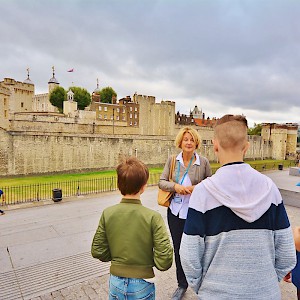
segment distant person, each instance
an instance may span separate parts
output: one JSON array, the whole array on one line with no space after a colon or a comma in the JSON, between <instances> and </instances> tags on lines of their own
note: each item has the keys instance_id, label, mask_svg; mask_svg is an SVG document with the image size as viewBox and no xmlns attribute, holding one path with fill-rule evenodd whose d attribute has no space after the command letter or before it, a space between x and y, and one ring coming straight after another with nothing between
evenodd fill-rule
<instances>
[{"instance_id":1,"label":"distant person","mask_svg":"<svg viewBox=\"0 0 300 300\"><path fill-rule=\"evenodd\" d=\"M117 166L117 182L119 190L123 196L119 204L106 208L103 212L101 216L98 228L93 239L91 251L93 257L105 262L111 261L109 289L109 299L117 299L121 300L126 299L155 299L155 288L152 277L154 277L153 266L159 270L164 271L171 267L173 260L173 251L166 228L164 221L159 213L143 206L139 197L145 190L149 175L148 169L142 162L135 158L129 158Z\"/></svg>"},{"instance_id":2,"label":"distant person","mask_svg":"<svg viewBox=\"0 0 300 300\"><path fill-rule=\"evenodd\" d=\"M244 116L236 115L225 115L216 122L214 130L214 151L219 160L221 166L214 175L204 180L195 187L190 199L188 214L185 226L180 249L181 262L189 284L201 300L246 299L270 299L274 300L281 299L281 294L279 283L294 267L296 263L296 255L292 232L280 192L271 179L255 170L250 165L243 162L244 156L249 146L247 139L247 121Z\"/></svg>"},{"instance_id":3,"label":"distant person","mask_svg":"<svg viewBox=\"0 0 300 300\"><path fill-rule=\"evenodd\" d=\"M0 189L0 199L2 199L2 206L4 204L5 200L5 195L3 191L3 190ZM3 215L6 213L4 211L0 209L0 214Z\"/></svg>"},{"instance_id":4,"label":"distant person","mask_svg":"<svg viewBox=\"0 0 300 300\"><path fill-rule=\"evenodd\" d=\"M170 205L167 211L167 219L172 238L174 248L176 268L176 274L178 286L174 292L171 299L174 300L181 300L189 286L182 268L180 260L179 250L185 222L187 214L190 196L194 188L194 186L209 176L211 176L211 169L208 159L197 154L196 149L200 148L201 139L197 131L190 127L183 127L178 133L175 139L175 146L182 150L176 157L176 162L173 174L173 181L169 181L169 177L172 157L169 157L166 163L158 185L162 190L174 192Z\"/></svg>"},{"instance_id":5,"label":"distant person","mask_svg":"<svg viewBox=\"0 0 300 300\"><path fill-rule=\"evenodd\" d=\"M295 227L293 231L297 258L297 263L295 267L284 279L287 282L292 282L295 286L297 289L297 299L300 300L300 227Z\"/></svg>"}]
</instances>

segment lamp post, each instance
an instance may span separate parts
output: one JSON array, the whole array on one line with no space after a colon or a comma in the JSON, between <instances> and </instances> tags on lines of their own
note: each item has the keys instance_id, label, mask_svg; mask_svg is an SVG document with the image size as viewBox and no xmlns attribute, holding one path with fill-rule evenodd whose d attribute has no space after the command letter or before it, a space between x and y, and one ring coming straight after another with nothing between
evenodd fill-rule
<instances>
[{"instance_id":1,"label":"lamp post","mask_svg":"<svg viewBox=\"0 0 300 300\"><path fill-rule=\"evenodd\" d=\"M113 117L112 121L113 131L113 136L114 134L114 107L113 110Z\"/></svg>"}]
</instances>

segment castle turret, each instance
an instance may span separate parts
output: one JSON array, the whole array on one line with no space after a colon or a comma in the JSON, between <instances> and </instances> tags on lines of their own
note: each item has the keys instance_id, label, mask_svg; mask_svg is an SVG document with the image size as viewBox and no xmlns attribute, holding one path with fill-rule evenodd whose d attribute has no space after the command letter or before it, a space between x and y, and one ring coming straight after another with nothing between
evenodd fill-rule
<instances>
[{"instance_id":1,"label":"castle turret","mask_svg":"<svg viewBox=\"0 0 300 300\"><path fill-rule=\"evenodd\" d=\"M48 81L49 93L55 88L60 85L59 84L59 83L55 77L55 70L53 65L52 69L53 73L53 77Z\"/></svg>"},{"instance_id":2,"label":"castle turret","mask_svg":"<svg viewBox=\"0 0 300 300\"><path fill-rule=\"evenodd\" d=\"M100 92L99 84L99 80L97 77L97 86L95 90L94 89L93 94L99 94Z\"/></svg>"},{"instance_id":3,"label":"castle turret","mask_svg":"<svg viewBox=\"0 0 300 300\"><path fill-rule=\"evenodd\" d=\"M27 77L23 82L23 83L35 85L34 84L30 79L29 74L29 68L27 68Z\"/></svg>"},{"instance_id":4,"label":"castle turret","mask_svg":"<svg viewBox=\"0 0 300 300\"><path fill-rule=\"evenodd\" d=\"M78 102L74 101L74 94L72 90L70 89L67 94L67 100L63 102L63 112L64 114L70 116L68 117L75 116L77 109L77 103Z\"/></svg>"}]
</instances>

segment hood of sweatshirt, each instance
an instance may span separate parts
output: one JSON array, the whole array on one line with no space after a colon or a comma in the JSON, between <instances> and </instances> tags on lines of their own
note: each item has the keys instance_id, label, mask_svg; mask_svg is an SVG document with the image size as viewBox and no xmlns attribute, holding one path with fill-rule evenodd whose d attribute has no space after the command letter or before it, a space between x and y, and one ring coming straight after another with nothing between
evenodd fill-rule
<instances>
[{"instance_id":1,"label":"hood of sweatshirt","mask_svg":"<svg viewBox=\"0 0 300 300\"><path fill-rule=\"evenodd\" d=\"M223 205L229 208L239 217L250 223L255 221L261 217L269 208L273 204L277 205L281 203L282 199L280 192L271 179L255 170L249 165L245 163L226 165L218 169L215 175L206 179L202 182L209 194L221 205Z\"/></svg>"}]
</instances>

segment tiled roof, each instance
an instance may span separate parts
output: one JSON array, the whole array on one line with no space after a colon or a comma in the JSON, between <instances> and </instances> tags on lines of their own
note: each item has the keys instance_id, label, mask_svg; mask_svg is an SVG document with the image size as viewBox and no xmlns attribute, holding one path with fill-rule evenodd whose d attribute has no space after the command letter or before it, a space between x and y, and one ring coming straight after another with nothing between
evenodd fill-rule
<instances>
[{"instance_id":1,"label":"tiled roof","mask_svg":"<svg viewBox=\"0 0 300 300\"><path fill-rule=\"evenodd\" d=\"M198 119L194 118L194 120L197 126L208 127L213 127L216 121L216 119Z\"/></svg>"}]
</instances>

